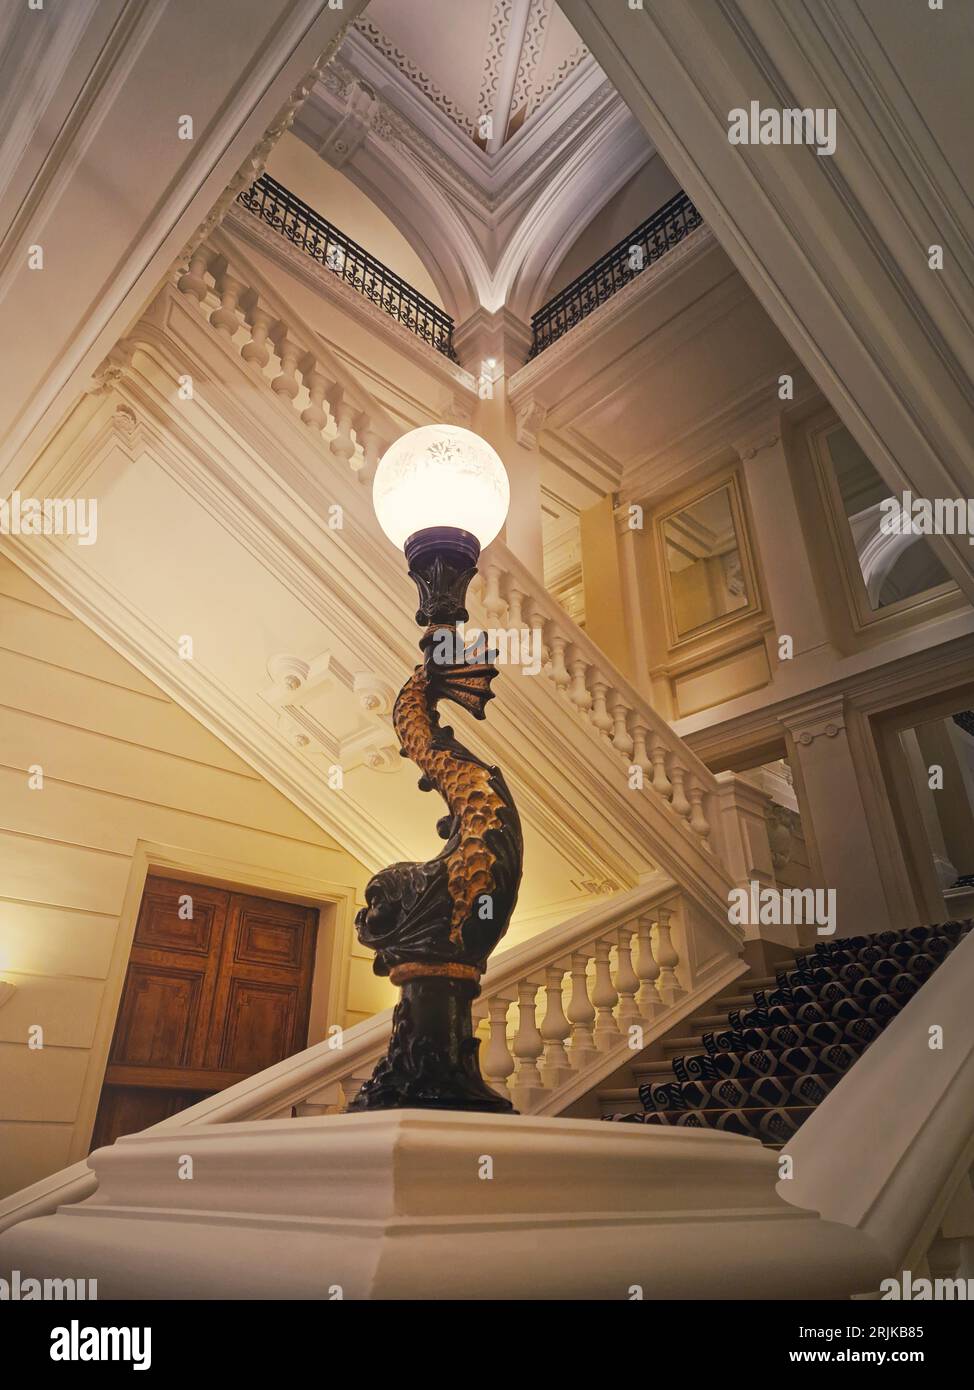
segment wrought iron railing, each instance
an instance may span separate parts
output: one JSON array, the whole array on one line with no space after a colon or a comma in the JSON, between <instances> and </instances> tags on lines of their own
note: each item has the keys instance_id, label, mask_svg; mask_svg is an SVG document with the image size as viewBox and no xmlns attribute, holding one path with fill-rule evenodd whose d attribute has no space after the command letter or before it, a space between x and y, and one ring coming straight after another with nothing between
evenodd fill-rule
<instances>
[{"instance_id":1,"label":"wrought iron railing","mask_svg":"<svg viewBox=\"0 0 974 1390\"><path fill-rule=\"evenodd\" d=\"M686 193L681 191L623 240L600 258L532 316L532 343L529 358L535 357L640 274L646 267L660 258L702 223L703 219Z\"/></svg>"},{"instance_id":2,"label":"wrought iron railing","mask_svg":"<svg viewBox=\"0 0 974 1390\"><path fill-rule=\"evenodd\" d=\"M453 341L454 323L451 317L269 175L264 174L248 189L238 195L238 200L246 209L280 233L316 261L334 273L410 331L453 361L457 361Z\"/></svg>"}]
</instances>

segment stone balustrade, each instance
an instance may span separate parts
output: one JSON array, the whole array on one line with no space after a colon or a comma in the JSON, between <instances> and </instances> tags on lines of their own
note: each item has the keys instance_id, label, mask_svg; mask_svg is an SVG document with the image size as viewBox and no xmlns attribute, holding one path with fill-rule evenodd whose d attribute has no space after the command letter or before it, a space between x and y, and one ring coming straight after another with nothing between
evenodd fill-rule
<instances>
[{"instance_id":1,"label":"stone balustrade","mask_svg":"<svg viewBox=\"0 0 974 1390\"><path fill-rule=\"evenodd\" d=\"M177 277L176 286L181 293L196 300L212 327L232 344L248 367L261 375L271 393L294 410L296 416L342 466L350 468L362 484L371 484L379 458L391 442L364 396L359 397L349 380L340 380L320 342L309 332L289 323L239 276L232 274L225 255L206 242L194 251L187 269Z\"/></svg>"},{"instance_id":2,"label":"stone balustrade","mask_svg":"<svg viewBox=\"0 0 974 1390\"><path fill-rule=\"evenodd\" d=\"M745 968L738 958L740 940L701 918L671 881L657 874L651 882L624 892L500 954L486 974L473 1012L482 1041L481 1068L489 1083L522 1113L555 1114L594 1086ZM246 1111L250 1117L271 1118L339 1113L346 1107L384 1050L392 1017L390 1011L354 1028L331 1057L321 1055L317 1069L296 1088L289 1076L274 1105L268 1093ZM231 1103L212 1119L240 1119L240 1107L227 1092ZM693 974L692 957L708 960L705 977Z\"/></svg>"},{"instance_id":3,"label":"stone balustrade","mask_svg":"<svg viewBox=\"0 0 974 1390\"><path fill-rule=\"evenodd\" d=\"M568 705L619 758L633 790L647 789L685 829L690 840L711 853L715 847L715 827L719 822L718 781L655 710L606 661L605 656L501 542L494 542L482 558L478 617L489 629L537 629L540 633L543 659L542 676L553 683Z\"/></svg>"}]
</instances>

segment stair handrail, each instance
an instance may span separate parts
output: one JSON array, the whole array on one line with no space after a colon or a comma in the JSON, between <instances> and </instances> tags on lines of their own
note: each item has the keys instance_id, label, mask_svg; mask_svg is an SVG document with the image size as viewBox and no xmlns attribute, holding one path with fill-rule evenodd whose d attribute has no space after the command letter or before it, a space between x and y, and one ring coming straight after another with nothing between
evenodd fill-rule
<instances>
[{"instance_id":1,"label":"stair handrail","mask_svg":"<svg viewBox=\"0 0 974 1390\"><path fill-rule=\"evenodd\" d=\"M718 798L720 784L715 775L673 730L669 724L516 556L499 538L489 545L480 560L480 580L472 595L473 610L484 614L486 627L541 627L545 659L543 674L560 688L606 743L646 776L645 784L665 803L692 840L714 849L720 862L724 861Z\"/></svg>"}]
</instances>

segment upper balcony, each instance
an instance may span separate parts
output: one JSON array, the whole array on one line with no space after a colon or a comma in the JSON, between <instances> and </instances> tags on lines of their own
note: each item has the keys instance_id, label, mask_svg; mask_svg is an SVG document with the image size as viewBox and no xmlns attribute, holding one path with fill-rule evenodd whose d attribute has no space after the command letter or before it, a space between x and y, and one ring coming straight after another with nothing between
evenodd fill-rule
<instances>
[{"instance_id":1,"label":"upper balcony","mask_svg":"<svg viewBox=\"0 0 974 1390\"><path fill-rule=\"evenodd\" d=\"M536 357L629 284L648 267L672 250L691 232L702 225L703 219L685 192L681 190L658 210L596 261L532 315L531 324L532 338L529 360Z\"/></svg>"},{"instance_id":2,"label":"upper balcony","mask_svg":"<svg viewBox=\"0 0 974 1390\"><path fill-rule=\"evenodd\" d=\"M239 204L319 264L333 273L402 326L454 362L458 361L453 344L454 320L429 299L271 176L265 173L238 196Z\"/></svg>"}]
</instances>

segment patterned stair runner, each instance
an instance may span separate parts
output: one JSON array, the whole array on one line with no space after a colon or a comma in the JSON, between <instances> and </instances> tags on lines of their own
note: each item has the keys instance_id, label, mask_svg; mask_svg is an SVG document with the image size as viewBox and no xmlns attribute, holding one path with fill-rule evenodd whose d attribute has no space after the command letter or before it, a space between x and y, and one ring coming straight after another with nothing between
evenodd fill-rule
<instances>
[{"instance_id":1,"label":"patterned stair runner","mask_svg":"<svg viewBox=\"0 0 974 1390\"><path fill-rule=\"evenodd\" d=\"M817 944L813 952L796 956L795 968L778 973L776 990L754 992L754 1009L729 1011L727 1030L702 1034L703 1053L672 1059L673 1080L648 1082L638 1088L644 1111L607 1117L622 1122L716 1128L756 1137L772 1147L785 1143L972 927L974 920L966 920Z\"/></svg>"}]
</instances>

